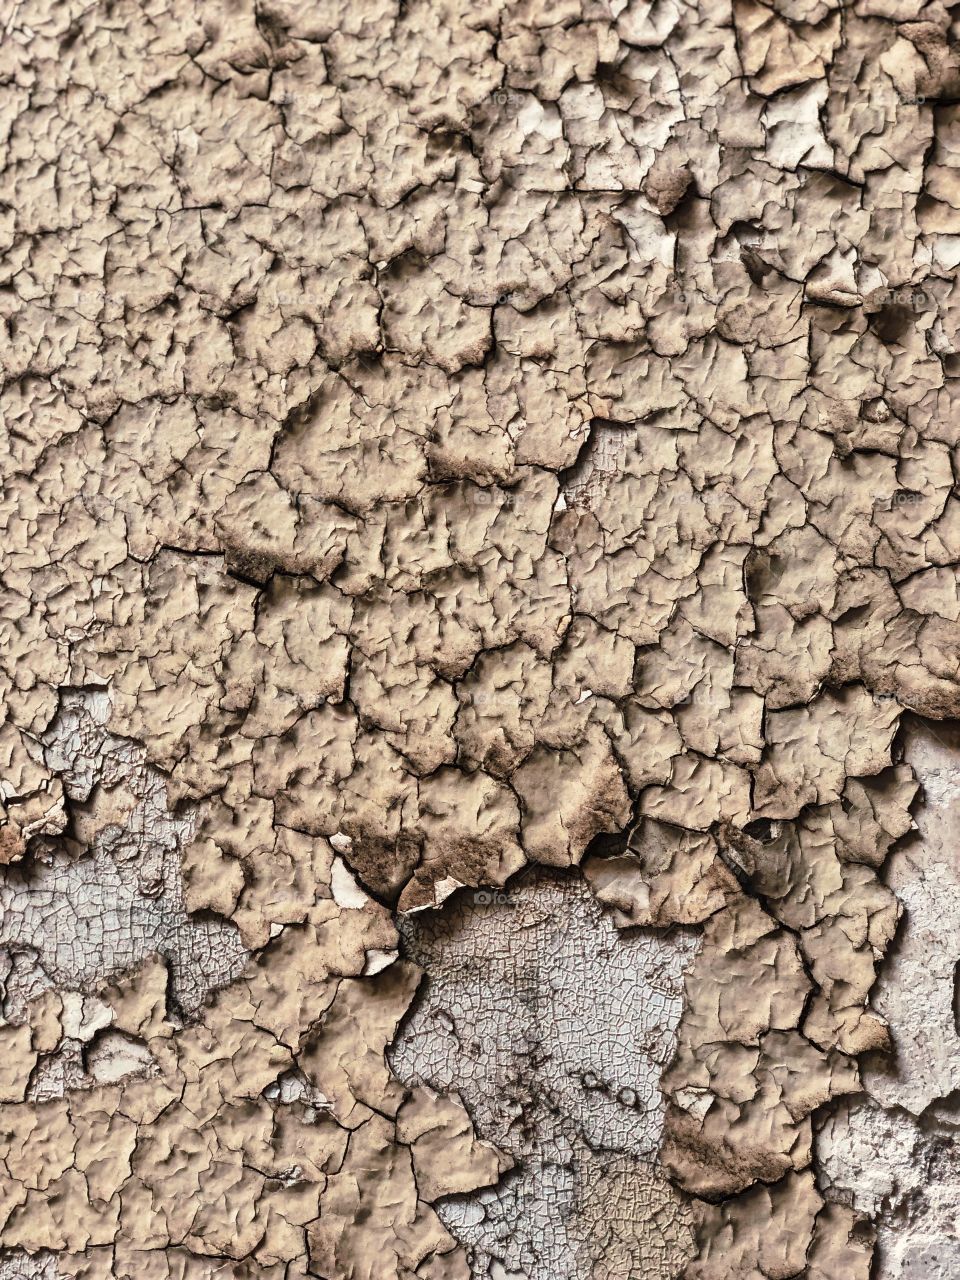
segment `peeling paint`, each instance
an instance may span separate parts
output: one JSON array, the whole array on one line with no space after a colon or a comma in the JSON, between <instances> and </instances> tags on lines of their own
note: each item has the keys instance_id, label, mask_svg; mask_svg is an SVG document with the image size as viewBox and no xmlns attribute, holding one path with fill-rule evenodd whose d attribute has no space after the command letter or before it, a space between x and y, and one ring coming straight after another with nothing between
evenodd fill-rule
<instances>
[{"instance_id":1,"label":"peeling paint","mask_svg":"<svg viewBox=\"0 0 960 1280\"><path fill-rule=\"evenodd\" d=\"M955 876L925 817L951 804L956 772L914 742L906 712L941 727L960 716L956 183L960 67L951 10L936 3L818 0L559 0L374 0L358 5L12 0L0 18L0 593L0 1246L11 1274L171 1280L468 1280L452 1205L498 1205L524 1183L452 1093L400 1081L385 1060L422 979L399 940L464 901L498 919L519 875L583 867L576 911L601 917L611 957L696 935L659 1087L643 1086L659 1128L584 1162L561 1236L488 1253L490 1280L561 1254L594 1280L617 1280L649 1237L651 1197L685 1207L685 1280L868 1280L876 1225L881 1268L917 1246L903 1273L949 1260L955 1053L954 954L946 942ZM877 1201L855 1171L894 1115L907 1169ZM616 974L584 1010L613 1020ZM684 1232L664 1217L660 1267ZM487 959L526 953L507 930ZM855 1170L831 1182L834 1154Z\"/></svg>"}]
</instances>

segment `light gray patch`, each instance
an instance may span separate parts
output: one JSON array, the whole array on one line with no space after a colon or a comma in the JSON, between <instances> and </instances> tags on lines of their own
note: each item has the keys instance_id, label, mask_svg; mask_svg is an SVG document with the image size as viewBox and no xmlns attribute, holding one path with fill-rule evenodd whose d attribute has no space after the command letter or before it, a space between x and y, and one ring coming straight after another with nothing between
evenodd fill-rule
<instances>
[{"instance_id":1,"label":"light gray patch","mask_svg":"<svg viewBox=\"0 0 960 1280\"><path fill-rule=\"evenodd\" d=\"M875 1218L879 1235L875 1280L955 1280L960 1274L960 1141L960 1043L954 1013L956 964L960 948L960 865L956 859L960 833L960 733L951 727L907 720L904 753L922 783L922 801L915 815L917 830L888 859L885 878L904 906L904 915L891 953L884 965L871 1003L889 1022L895 1053L893 1062L876 1057L863 1070L866 1098L840 1104L822 1125L817 1142L818 1165L826 1195Z\"/></svg>"},{"instance_id":2,"label":"light gray patch","mask_svg":"<svg viewBox=\"0 0 960 1280\"><path fill-rule=\"evenodd\" d=\"M103 690L70 690L63 692L60 710L43 739L46 763L62 776L71 807L71 838L44 838L27 861L0 869L0 977L3 983L3 1014L12 1021L21 1018L28 1000L51 986L59 990L91 990L111 974L128 969L154 953L169 962L173 1003L185 1017L195 1014L209 992L239 975L247 955L234 925L220 918L191 916L185 910L180 851L195 833L196 812L170 813L163 775L148 764L142 747L105 730L110 708Z\"/></svg>"},{"instance_id":3,"label":"light gray patch","mask_svg":"<svg viewBox=\"0 0 960 1280\"><path fill-rule=\"evenodd\" d=\"M619 424L596 421L591 426L589 436L572 471L563 483L563 495L567 506L589 509L604 498L611 485L623 472L627 450L632 434L629 428Z\"/></svg>"},{"instance_id":4,"label":"light gray patch","mask_svg":"<svg viewBox=\"0 0 960 1280\"><path fill-rule=\"evenodd\" d=\"M65 1096L68 1091L89 1086L91 1082L84 1067L81 1043L65 1038L54 1052L41 1056L32 1074L27 1092L27 1102L40 1103Z\"/></svg>"},{"instance_id":5,"label":"light gray patch","mask_svg":"<svg viewBox=\"0 0 960 1280\"><path fill-rule=\"evenodd\" d=\"M903 1107L915 1115L960 1087L960 1044L954 1011L956 966L960 955L960 862L956 856L960 837L960 731L910 720L906 727L904 752L922 785L922 797L915 816L917 831L888 858L884 877L903 905L903 916L894 945L881 971L872 1004L889 1022L897 1050L894 1070L881 1063L865 1072L866 1089L883 1105Z\"/></svg>"},{"instance_id":6,"label":"light gray patch","mask_svg":"<svg viewBox=\"0 0 960 1280\"><path fill-rule=\"evenodd\" d=\"M821 1128L817 1141L818 1164L825 1195L875 1219L878 1235L875 1280L956 1280L960 1266L960 1117L929 1114L919 1121L900 1108L887 1109L868 1097L841 1104Z\"/></svg>"},{"instance_id":7,"label":"light gray patch","mask_svg":"<svg viewBox=\"0 0 960 1280\"><path fill-rule=\"evenodd\" d=\"M61 1273L58 1267L56 1254L43 1250L32 1255L21 1249L0 1250L0 1280L61 1280Z\"/></svg>"},{"instance_id":8,"label":"light gray patch","mask_svg":"<svg viewBox=\"0 0 960 1280\"><path fill-rule=\"evenodd\" d=\"M89 1047L86 1056L86 1070L98 1084L112 1084L132 1076L142 1077L159 1075L159 1069L153 1056L143 1042L122 1032L107 1028L98 1034Z\"/></svg>"},{"instance_id":9,"label":"light gray patch","mask_svg":"<svg viewBox=\"0 0 960 1280\"><path fill-rule=\"evenodd\" d=\"M461 1093L481 1136L507 1151L518 1164L496 1187L442 1203L437 1210L450 1232L468 1247L475 1277L521 1276L528 1280L587 1277L591 1280L667 1280L693 1250L687 1207L656 1167L665 1110L658 1080L674 1051L685 971L697 949L697 938L690 932L617 931L579 877L539 872L504 894L459 894L441 912L426 912L401 922L406 951L428 974L414 1009L391 1051L391 1065L401 1079Z\"/></svg>"}]
</instances>

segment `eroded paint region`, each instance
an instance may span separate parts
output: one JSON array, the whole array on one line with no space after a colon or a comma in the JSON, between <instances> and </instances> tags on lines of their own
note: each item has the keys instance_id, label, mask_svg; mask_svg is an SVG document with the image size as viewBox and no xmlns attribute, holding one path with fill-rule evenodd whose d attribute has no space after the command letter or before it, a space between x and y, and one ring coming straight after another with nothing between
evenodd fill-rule
<instances>
[{"instance_id":1,"label":"eroded paint region","mask_svg":"<svg viewBox=\"0 0 960 1280\"><path fill-rule=\"evenodd\" d=\"M842 1104L820 1132L817 1151L827 1196L875 1219L878 1228L874 1280L954 1280L960 1273L960 1151L957 1146L960 1121L956 1105L933 1107L918 1119L901 1109L885 1107L870 1096Z\"/></svg>"},{"instance_id":2,"label":"eroded paint region","mask_svg":"<svg viewBox=\"0 0 960 1280\"><path fill-rule=\"evenodd\" d=\"M32 1072L28 1097L37 1102L92 1081L107 1083L155 1069L150 1052L109 1028L110 1013L95 992L105 979L158 955L167 963L173 1019L195 1015L208 993L239 975L247 954L232 923L216 917L187 914L180 857L197 830L195 810L171 813L163 775L147 764L143 747L106 731L111 705L107 690L67 690L38 751L44 764L61 778L69 816L65 835L39 838L29 859L0 869L0 976L3 1017L25 1030L44 998L62 1034L43 1046Z\"/></svg>"},{"instance_id":3,"label":"eroded paint region","mask_svg":"<svg viewBox=\"0 0 960 1280\"><path fill-rule=\"evenodd\" d=\"M505 893L460 894L443 912L417 914L400 925L407 951L428 975L416 1007L392 1051L392 1067L402 1079L460 1092L481 1135L509 1154L517 1164L497 1186L440 1205L438 1212L450 1232L470 1247L473 1276L490 1278L668 1280L693 1251L690 1211L655 1166L665 1113L658 1078L674 1053L686 969L699 945L691 931L632 930L620 936L580 877L536 873Z\"/></svg>"},{"instance_id":4,"label":"eroded paint region","mask_svg":"<svg viewBox=\"0 0 960 1280\"><path fill-rule=\"evenodd\" d=\"M5 1250L0 1253L0 1280L61 1280L61 1273L58 1268L55 1254L44 1251L31 1255L22 1250Z\"/></svg>"},{"instance_id":5,"label":"eroded paint region","mask_svg":"<svg viewBox=\"0 0 960 1280\"><path fill-rule=\"evenodd\" d=\"M915 815L916 831L889 856L886 879L902 903L904 913L892 951L879 976L872 1003L888 1022L896 1054L871 1061L863 1071L865 1097L839 1105L820 1131L817 1150L827 1195L877 1219L878 1233L875 1280L952 1280L960 1274L960 1045L955 1010L957 964L960 956L960 731L955 726L933 725L911 718L904 734L904 752L922 784L922 799Z\"/></svg>"},{"instance_id":6,"label":"eroded paint region","mask_svg":"<svg viewBox=\"0 0 960 1280\"><path fill-rule=\"evenodd\" d=\"M68 837L44 840L30 861L3 869L0 885L0 935L7 974L4 1012L9 1017L47 985L80 990L116 971L127 969L154 953L168 960L174 1005L187 1015L195 1012L209 991L236 977L247 955L234 926L217 917L186 914L180 854L196 833L196 812L170 813L163 775L148 765L141 746L106 732L111 703L107 691L68 691L44 741L45 763L62 777L72 819Z\"/></svg>"}]
</instances>

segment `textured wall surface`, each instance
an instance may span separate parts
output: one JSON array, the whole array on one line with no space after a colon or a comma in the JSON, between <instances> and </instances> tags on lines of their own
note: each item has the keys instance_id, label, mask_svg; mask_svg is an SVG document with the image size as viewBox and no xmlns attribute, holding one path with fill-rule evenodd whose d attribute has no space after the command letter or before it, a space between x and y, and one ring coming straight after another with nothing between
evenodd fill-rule
<instances>
[{"instance_id":1,"label":"textured wall surface","mask_svg":"<svg viewBox=\"0 0 960 1280\"><path fill-rule=\"evenodd\" d=\"M867 1280L875 1261L884 1280L948 1280L957 1257L957 819L960 622L959 378L960 27L950 6L913 0L209 0L2 0L0 31L0 1275L9 1278L355 1280Z\"/></svg>"}]
</instances>

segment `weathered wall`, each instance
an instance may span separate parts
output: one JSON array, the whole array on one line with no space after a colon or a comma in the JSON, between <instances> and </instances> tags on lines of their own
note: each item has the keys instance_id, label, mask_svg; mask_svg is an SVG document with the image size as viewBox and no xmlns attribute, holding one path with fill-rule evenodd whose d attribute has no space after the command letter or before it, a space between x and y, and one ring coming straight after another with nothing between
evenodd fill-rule
<instances>
[{"instance_id":1,"label":"weathered wall","mask_svg":"<svg viewBox=\"0 0 960 1280\"><path fill-rule=\"evenodd\" d=\"M897 743L904 708L937 722L960 713L957 459L958 69L953 9L896 0L662 0L184 4L177 0L9 0L0 20L0 431L2 1007L0 1070L0 1241L9 1275L320 1277L327 1280L466 1280L471 1265L443 1197L496 1197L505 1157L456 1099L391 1074L385 1057L419 988L418 946L456 921L458 889L505 890L525 867L584 867L571 907L605 935L613 969L637 954L629 931L618 952L607 919L671 953L662 930L694 931L681 1008L665 1022L661 1165L689 1280L867 1280L872 1193L823 1165L865 1140L853 1117L896 1105L878 1065L861 1095L860 1057L922 1048L903 987L932 914L914 842L883 862L910 830L918 784ZM593 1241L608 1198L600 1181L569 1230ZM869 994L898 925L900 895L910 915L873 1009ZM946 1037L940 969L925 988ZM595 1280L612 1264L590 1249L577 1263ZM901 1220L878 1209L886 1257ZM637 1017L659 1007L643 983Z\"/></svg>"}]
</instances>

